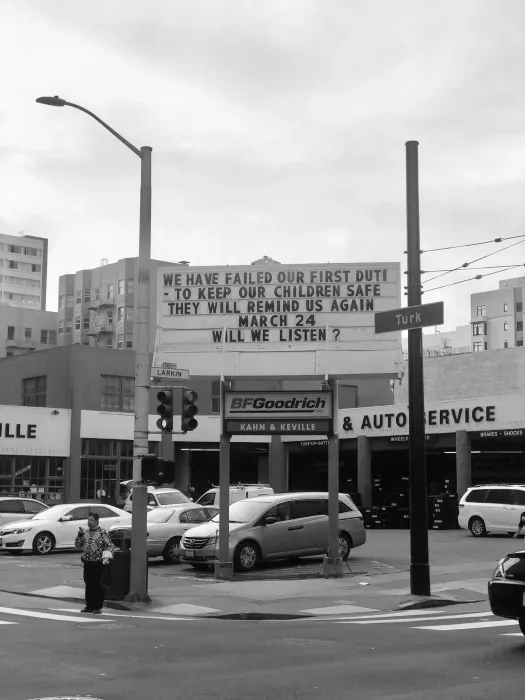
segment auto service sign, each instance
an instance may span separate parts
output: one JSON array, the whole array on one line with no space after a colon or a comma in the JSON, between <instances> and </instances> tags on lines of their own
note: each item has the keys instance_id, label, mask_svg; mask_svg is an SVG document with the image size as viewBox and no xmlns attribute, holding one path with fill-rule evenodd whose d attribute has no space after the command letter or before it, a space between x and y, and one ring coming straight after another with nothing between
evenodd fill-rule
<instances>
[{"instance_id":1,"label":"auto service sign","mask_svg":"<svg viewBox=\"0 0 525 700\"><path fill-rule=\"evenodd\" d=\"M226 392L224 413L225 419L225 434L238 434L332 434L332 392L284 392Z\"/></svg>"}]
</instances>

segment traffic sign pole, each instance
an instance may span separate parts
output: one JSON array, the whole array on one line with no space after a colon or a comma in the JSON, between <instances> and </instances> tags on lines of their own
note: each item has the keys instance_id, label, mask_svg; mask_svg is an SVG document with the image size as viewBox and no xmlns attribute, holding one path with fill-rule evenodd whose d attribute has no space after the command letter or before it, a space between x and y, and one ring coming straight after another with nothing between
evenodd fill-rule
<instances>
[{"instance_id":1,"label":"traffic sign pole","mask_svg":"<svg viewBox=\"0 0 525 700\"><path fill-rule=\"evenodd\" d=\"M430 579L428 533L426 461L425 446L424 393L423 366L422 328L408 329L409 426L410 513L410 586L412 595L430 596ZM419 207L418 180L418 142L410 141L406 143L407 230L407 294L409 307L420 305L422 297L421 283Z\"/></svg>"},{"instance_id":2,"label":"traffic sign pole","mask_svg":"<svg viewBox=\"0 0 525 700\"><path fill-rule=\"evenodd\" d=\"M229 551L229 512L230 462L230 436L225 433L224 417L225 413L225 393L226 389L224 381L221 379L220 391L221 425L220 448L219 502L219 526L217 530L218 540L219 561L215 563L215 569L214 574L216 579L233 579L233 561L230 560Z\"/></svg>"}]
</instances>

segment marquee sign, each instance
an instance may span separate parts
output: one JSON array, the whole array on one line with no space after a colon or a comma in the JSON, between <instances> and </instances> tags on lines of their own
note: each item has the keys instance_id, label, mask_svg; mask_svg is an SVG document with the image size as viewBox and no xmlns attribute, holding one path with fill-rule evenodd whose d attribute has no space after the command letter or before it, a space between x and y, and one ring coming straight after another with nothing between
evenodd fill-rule
<instances>
[{"instance_id":1,"label":"marquee sign","mask_svg":"<svg viewBox=\"0 0 525 700\"><path fill-rule=\"evenodd\" d=\"M226 392L224 400L224 429L226 434L272 434L281 435L308 434L319 435L332 434L332 392L309 392L283 391L281 392Z\"/></svg>"},{"instance_id":2,"label":"marquee sign","mask_svg":"<svg viewBox=\"0 0 525 700\"><path fill-rule=\"evenodd\" d=\"M264 265L263 269L252 266L236 266L192 268L168 267L159 269L159 298L161 302L159 324L162 330L162 344L170 343L183 332L182 341L213 345L226 343L239 344L290 344L297 345L330 341L347 342L355 338L355 327L364 326L374 330L374 312L399 306L399 263L376 264Z\"/></svg>"}]
</instances>

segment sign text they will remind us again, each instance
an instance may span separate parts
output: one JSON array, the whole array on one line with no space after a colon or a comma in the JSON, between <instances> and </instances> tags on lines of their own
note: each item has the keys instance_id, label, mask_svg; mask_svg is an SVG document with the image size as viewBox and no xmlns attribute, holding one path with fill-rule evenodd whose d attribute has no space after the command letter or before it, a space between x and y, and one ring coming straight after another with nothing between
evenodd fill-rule
<instances>
[{"instance_id":1,"label":"sign text they will remind us again","mask_svg":"<svg viewBox=\"0 0 525 700\"><path fill-rule=\"evenodd\" d=\"M345 342L344 326L373 326L374 311L393 308L398 304L399 286L398 264L389 263L380 265L330 264L322 266L275 265L264 269L228 267L219 270L211 268L163 268L160 273L159 286L162 308L163 327L191 332L207 331L198 338L202 343L317 343L329 340Z\"/></svg>"}]
</instances>

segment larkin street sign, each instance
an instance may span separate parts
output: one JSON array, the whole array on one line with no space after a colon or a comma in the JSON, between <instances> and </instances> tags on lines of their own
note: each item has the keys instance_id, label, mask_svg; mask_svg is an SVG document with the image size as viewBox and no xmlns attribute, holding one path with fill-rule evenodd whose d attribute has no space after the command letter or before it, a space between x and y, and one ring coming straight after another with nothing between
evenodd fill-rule
<instances>
[{"instance_id":1,"label":"larkin street sign","mask_svg":"<svg viewBox=\"0 0 525 700\"><path fill-rule=\"evenodd\" d=\"M434 303L426 304L381 312L375 312L374 317L376 334L381 333L392 332L420 328L430 326L440 325L444 323L444 302L436 302Z\"/></svg>"},{"instance_id":2,"label":"larkin street sign","mask_svg":"<svg viewBox=\"0 0 525 700\"><path fill-rule=\"evenodd\" d=\"M224 412L225 418L224 430L227 435L248 434L291 434L330 435L333 430L332 407L332 392L306 392L284 391L282 392L226 392Z\"/></svg>"}]
</instances>

